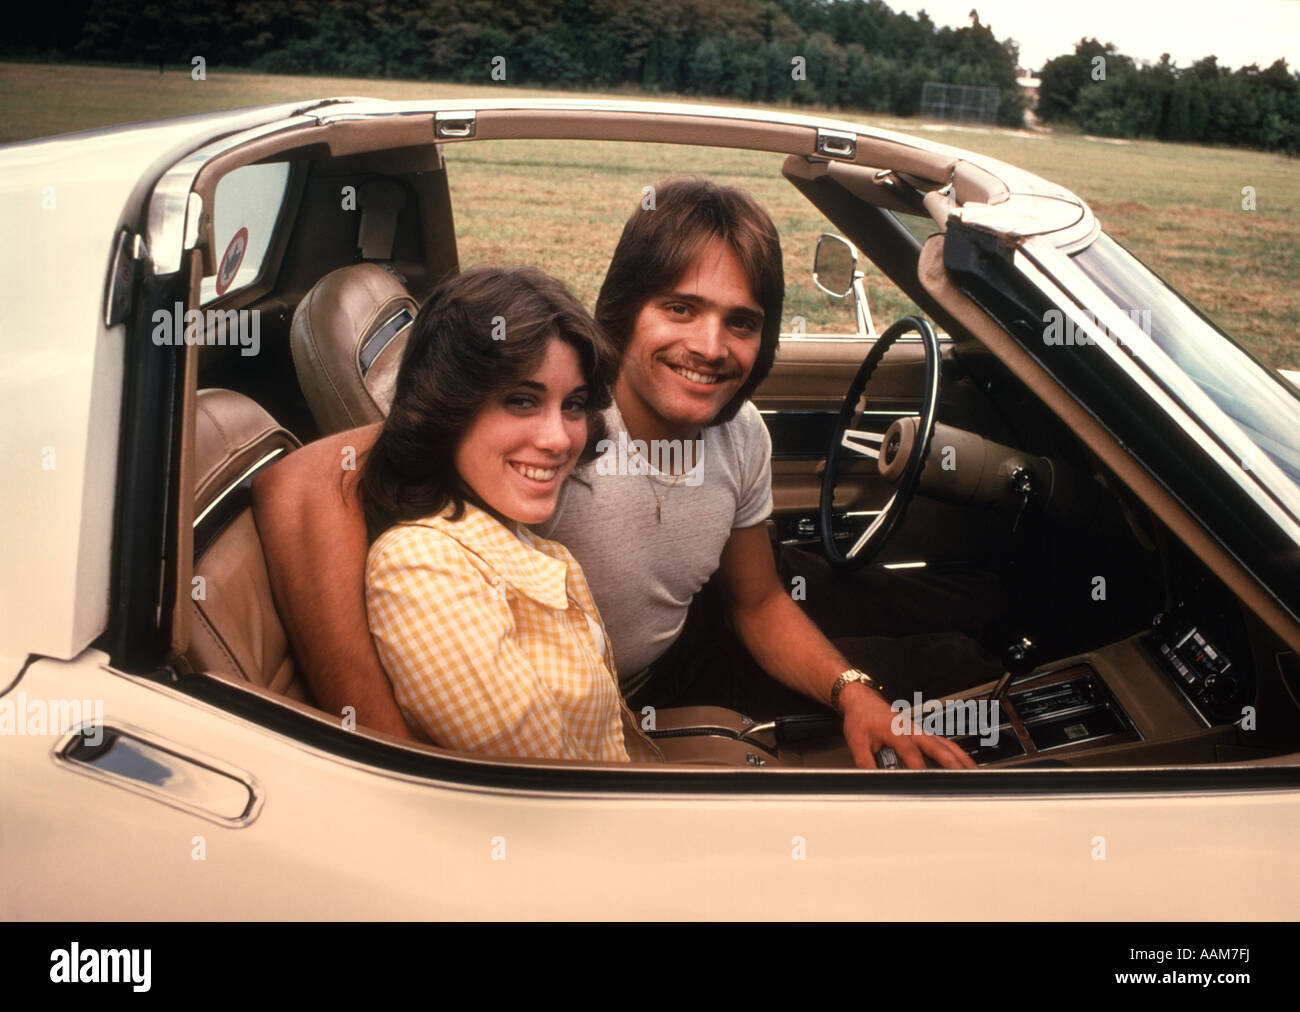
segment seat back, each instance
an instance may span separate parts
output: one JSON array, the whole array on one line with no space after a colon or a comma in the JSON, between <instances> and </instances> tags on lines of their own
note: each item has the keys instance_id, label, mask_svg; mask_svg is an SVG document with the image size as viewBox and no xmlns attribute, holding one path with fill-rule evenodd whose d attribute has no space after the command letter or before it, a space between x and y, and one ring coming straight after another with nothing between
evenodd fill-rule
<instances>
[{"instance_id":1,"label":"seat back","mask_svg":"<svg viewBox=\"0 0 1300 1012\"><path fill-rule=\"evenodd\" d=\"M308 291L295 312L291 328L291 349L299 384L322 435L384 420L391 404L394 386L410 327L419 305L395 276L375 263L361 263L331 271Z\"/></svg>"},{"instance_id":2,"label":"seat back","mask_svg":"<svg viewBox=\"0 0 1300 1012\"><path fill-rule=\"evenodd\" d=\"M194 543L195 559L190 644L186 655L195 670L225 672L298 699L308 700L305 684L296 668L286 633L274 606L264 554L251 509L251 483L256 474L299 446L298 441L251 399L229 390L207 389L197 393L195 444L196 470Z\"/></svg>"}]
</instances>

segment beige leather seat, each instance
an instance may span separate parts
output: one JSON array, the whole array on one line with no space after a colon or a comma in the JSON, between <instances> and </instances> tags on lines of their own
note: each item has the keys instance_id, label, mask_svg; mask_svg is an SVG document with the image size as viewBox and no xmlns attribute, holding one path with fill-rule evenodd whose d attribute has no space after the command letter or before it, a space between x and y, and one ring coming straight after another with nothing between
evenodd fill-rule
<instances>
[{"instance_id":1,"label":"beige leather seat","mask_svg":"<svg viewBox=\"0 0 1300 1012\"><path fill-rule=\"evenodd\" d=\"M253 476L299 446L298 440L248 397L230 390L211 389L198 391L195 434L196 468L194 548L196 585L192 598L192 619L188 660L196 670L228 673L298 699L308 699L306 686L295 666L286 633L274 607L264 553L251 510L251 488Z\"/></svg>"},{"instance_id":2,"label":"beige leather seat","mask_svg":"<svg viewBox=\"0 0 1300 1012\"><path fill-rule=\"evenodd\" d=\"M362 263L334 270L315 284L304 297L295 312L291 328L291 349L298 381L322 435L383 420L391 404L394 384L411 325L419 306L398 278L374 263Z\"/></svg>"}]
</instances>

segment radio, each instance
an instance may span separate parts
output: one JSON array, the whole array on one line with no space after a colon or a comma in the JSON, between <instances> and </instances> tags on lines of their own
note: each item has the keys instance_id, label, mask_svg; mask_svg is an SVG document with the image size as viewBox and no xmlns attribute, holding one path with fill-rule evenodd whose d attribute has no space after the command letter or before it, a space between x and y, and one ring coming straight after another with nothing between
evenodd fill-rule
<instances>
[{"instance_id":1,"label":"radio","mask_svg":"<svg viewBox=\"0 0 1300 1012\"><path fill-rule=\"evenodd\" d=\"M1243 707L1248 700L1249 682L1222 647L1222 641L1208 631L1187 612L1181 609L1171 613L1157 615L1153 622L1153 635L1147 647L1156 655L1161 666L1172 678L1208 724L1232 723L1241 719Z\"/></svg>"}]
</instances>

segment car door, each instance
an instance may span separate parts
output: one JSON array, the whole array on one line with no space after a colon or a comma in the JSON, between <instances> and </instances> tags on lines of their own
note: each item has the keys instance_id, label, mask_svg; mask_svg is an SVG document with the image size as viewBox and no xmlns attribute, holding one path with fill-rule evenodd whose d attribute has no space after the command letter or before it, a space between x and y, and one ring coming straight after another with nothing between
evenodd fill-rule
<instances>
[{"instance_id":1,"label":"car door","mask_svg":"<svg viewBox=\"0 0 1300 1012\"><path fill-rule=\"evenodd\" d=\"M6 827L0 859L23 874L7 877L0 908L8 919L294 919L453 918L992 919L1149 917L1152 909L1174 919L1263 919L1289 916L1295 903L1285 841L1300 830L1294 791L1243 790L1173 771L927 773L925 791L913 790L908 775L824 771L571 769L436 756L350 732L243 687L198 680L174 686L113 670L92 650L73 662L43 660L30 664L19 685L27 704L50 695L102 702L102 726L0 739L6 770ZM1202 855L1246 852L1255 856L1230 874L1206 874Z\"/></svg>"}]
</instances>

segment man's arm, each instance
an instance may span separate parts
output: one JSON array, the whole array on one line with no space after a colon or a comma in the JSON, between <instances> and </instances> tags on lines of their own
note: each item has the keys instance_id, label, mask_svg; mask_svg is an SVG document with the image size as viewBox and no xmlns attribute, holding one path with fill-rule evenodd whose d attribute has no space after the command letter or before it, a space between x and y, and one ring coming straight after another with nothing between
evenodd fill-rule
<instances>
[{"instance_id":1,"label":"man's arm","mask_svg":"<svg viewBox=\"0 0 1300 1012\"><path fill-rule=\"evenodd\" d=\"M852 666L784 591L778 576L765 523L733 530L724 548L720 564L723 594L738 636L762 669L783 683L823 703L828 703L832 686L840 674ZM844 733L858 767L875 768L874 754L885 746L893 746L903 764L910 768L924 768L923 752L946 768L974 768L974 761L963 751L943 737L920 734L896 735L891 726L896 715L882 696L859 683L849 683L838 698L845 716Z\"/></svg>"},{"instance_id":2,"label":"man's arm","mask_svg":"<svg viewBox=\"0 0 1300 1012\"><path fill-rule=\"evenodd\" d=\"M285 626L293 650L320 708L340 716L345 706L355 707L357 724L404 739L414 739L397 706L369 634L364 595L364 571L368 542L363 514L355 495L358 461L374 442L380 427L378 423L329 436L301 448L259 475L253 483L254 518L262 541L277 611Z\"/></svg>"}]
</instances>

